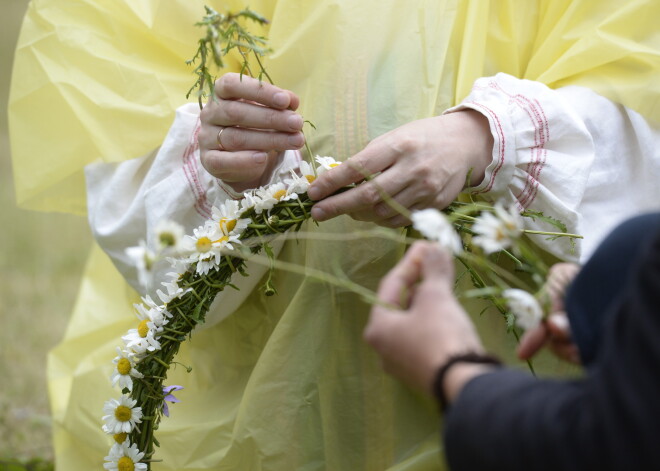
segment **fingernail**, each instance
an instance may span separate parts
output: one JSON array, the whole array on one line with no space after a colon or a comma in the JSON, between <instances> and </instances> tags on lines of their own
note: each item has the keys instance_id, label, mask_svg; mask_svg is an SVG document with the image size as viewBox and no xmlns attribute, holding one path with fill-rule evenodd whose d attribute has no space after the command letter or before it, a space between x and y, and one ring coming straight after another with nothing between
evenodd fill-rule
<instances>
[{"instance_id":1,"label":"fingernail","mask_svg":"<svg viewBox=\"0 0 660 471\"><path fill-rule=\"evenodd\" d=\"M304 143L303 137L301 133L297 133L288 137L288 142L290 146L297 148L301 147Z\"/></svg>"},{"instance_id":2,"label":"fingernail","mask_svg":"<svg viewBox=\"0 0 660 471\"><path fill-rule=\"evenodd\" d=\"M548 320L553 323L556 327L562 330L567 331L571 328L570 327L567 317L563 315L555 314L551 314L553 315L550 315Z\"/></svg>"},{"instance_id":3,"label":"fingernail","mask_svg":"<svg viewBox=\"0 0 660 471\"><path fill-rule=\"evenodd\" d=\"M320 198L320 191L317 187L313 186L310 186L307 192L309 198L313 200L321 199Z\"/></svg>"},{"instance_id":4,"label":"fingernail","mask_svg":"<svg viewBox=\"0 0 660 471\"><path fill-rule=\"evenodd\" d=\"M289 103L289 98L287 94L283 92L277 92L273 97L273 102L276 106L281 107L286 107Z\"/></svg>"},{"instance_id":5,"label":"fingernail","mask_svg":"<svg viewBox=\"0 0 660 471\"><path fill-rule=\"evenodd\" d=\"M322 209L317 207L313 207L311 212L312 218L318 221L324 221L326 217L326 212Z\"/></svg>"},{"instance_id":6,"label":"fingernail","mask_svg":"<svg viewBox=\"0 0 660 471\"><path fill-rule=\"evenodd\" d=\"M287 123L291 129L296 130L300 130L303 126L303 120L301 116L296 114L293 114L287 119Z\"/></svg>"},{"instance_id":7,"label":"fingernail","mask_svg":"<svg viewBox=\"0 0 660 471\"><path fill-rule=\"evenodd\" d=\"M262 164L266 161L267 157L267 153L262 152L258 152L258 153L253 154L253 158L256 163L258 164Z\"/></svg>"}]
</instances>

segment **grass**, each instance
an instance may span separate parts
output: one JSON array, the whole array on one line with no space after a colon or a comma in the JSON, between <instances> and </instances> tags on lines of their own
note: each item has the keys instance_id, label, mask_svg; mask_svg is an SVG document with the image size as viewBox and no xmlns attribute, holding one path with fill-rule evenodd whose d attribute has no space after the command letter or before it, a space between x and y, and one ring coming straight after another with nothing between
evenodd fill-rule
<instances>
[{"instance_id":1,"label":"grass","mask_svg":"<svg viewBox=\"0 0 660 471\"><path fill-rule=\"evenodd\" d=\"M39 459L32 459L28 461L21 463L17 461L0 461L0 471L54 471L54 465L50 461Z\"/></svg>"},{"instance_id":2,"label":"grass","mask_svg":"<svg viewBox=\"0 0 660 471\"><path fill-rule=\"evenodd\" d=\"M18 209L15 204L7 128L6 108L13 52L21 18L27 6L27 0L2 0L0 20L0 106L3 111L0 121L0 221L0 319L2 325L0 332L0 379L0 471L28 470L37 471L52 470L51 422L46 389L46 354L62 337L77 291L83 266L92 240L85 219L71 215L36 213Z\"/></svg>"}]
</instances>

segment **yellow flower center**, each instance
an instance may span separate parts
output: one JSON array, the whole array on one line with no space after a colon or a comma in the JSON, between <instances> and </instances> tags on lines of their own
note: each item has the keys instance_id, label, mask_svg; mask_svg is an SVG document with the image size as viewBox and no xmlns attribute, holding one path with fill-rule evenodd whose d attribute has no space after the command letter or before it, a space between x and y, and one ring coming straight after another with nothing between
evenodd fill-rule
<instances>
[{"instance_id":1,"label":"yellow flower center","mask_svg":"<svg viewBox=\"0 0 660 471\"><path fill-rule=\"evenodd\" d=\"M305 177L310 184L314 181L315 181L316 177L313 175L305 175Z\"/></svg>"},{"instance_id":2,"label":"yellow flower center","mask_svg":"<svg viewBox=\"0 0 660 471\"><path fill-rule=\"evenodd\" d=\"M140 322L137 328L137 331L140 337L145 338L146 338L149 331L148 323L149 321L150 320L146 319Z\"/></svg>"},{"instance_id":3,"label":"yellow flower center","mask_svg":"<svg viewBox=\"0 0 660 471\"><path fill-rule=\"evenodd\" d=\"M116 443L121 444L125 441L127 437L127 433L123 432L122 433L114 434L113 437Z\"/></svg>"},{"instance_id":4,"label":"yellow flower center","mask_svg":"<svg viewBox=\"0 0 660 471\"><path fill-rule=\"evenodd\" d=\"M144 258L145 267L147 271L151 271L151 270L153 266L153 260L147 253L146 255L145 253Z\"/></svg>"},{"instance_id":5,"label":"yellow flower center","mask_svg":"<svg viewBox=\"0 0 660 471\"><path fill-rule=\"evenodd\" d=\"M204 237L199 238L196 243L196 247L199 252L204 253L208 252L211 248L212 246L212 242L209 238L204 236Z\"/></svg>"},{"instance_id":6,"label":"yellow flower center","mask_svg":"<svg viewBox=\"0 0 660 471\"><path fill-rule=\"evenodd\" d=\"M337 163L332 163L328 165L330 166L329 167L333 168L338 166L341 164Z\"/></svg>"},{"instance_id":7,"label":"yellow flower center","mask_svg":"<svg viewBox=\"0 0 660 471\"><path fill-rule=\"evenodd\" d=\"M122 422L126 422L130 420L132 416L132 411L129 407L121 405L119 405L115 410L115 417L118 421Z\"/></svg>"},{"instance_id":8,"label":"yellow flower center","mask_svg":"<svg viewBox=\"0 0 660 471\"><path fill-rule=\"evenodd\" d=\"M274 193L273 192L273 197L279 201L280 199L286 195L286 190L282 189L280 190L279 190Z\"/></svg>"},{"instance_id":9,"label":"yellow flower center","mask_svg":"<svg viewBox=\"0 0 660 471\"><path fill-rule=\"evenodd\" d=\"M135 470L135 466L131 458L124 456L118 460L118 471L133 471Z\"/></svg>"},{"instance_id":10,"label":"yellow flower center","mask_svg":"<svg viewBox=\"0 0 660 471\"><path fill-rule=\"evenodd\" d=\"M131 364L129 360L125 358L122 358L118 361L117 366L117 371L122 375L126 375L130 373L131 369Z\"/></svg>"},{"instance_id":11,"label":"yellow flower center","mask_svg":"<svg viewBox=\"0 0 660 471\"><path fill-rule=\"evenodd\" d=\"M221 231L226 234L230 233L235 228L237 223L236 219L232 219L222 218L219 223Z\"/></svg>"},{"instance_id":12,"label":"yellow flower center","mask_svg":"<svg viewBox=\"0 0 660 471\"><path fill-rule=\"evenodd\" d=\"M164 232L159 235L159 240L161 244L165 247L171 247L175 245L176 241L176 237L171 233L168 232Z\"/></svg>"}]
</instances>

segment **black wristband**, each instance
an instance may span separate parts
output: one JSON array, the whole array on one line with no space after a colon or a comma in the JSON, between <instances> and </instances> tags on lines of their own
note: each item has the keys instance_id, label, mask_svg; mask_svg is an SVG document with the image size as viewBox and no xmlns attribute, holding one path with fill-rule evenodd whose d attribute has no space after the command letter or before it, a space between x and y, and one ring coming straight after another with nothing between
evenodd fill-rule
<instances>
[{"instance_id":1,"label":"black wristband","mask_svg":"<svg viewBox=\"0 0 660 471\"><path fill-rule=\"evenodd\" d=\"M433 383L433 391L440 405L441 411L443 412L447 409L448 403L444 388L444 380L449 369L457 363L464 363L487 364L501 367L502 363L496 356L472 352L469 352L451 356L439 369Z\"/></svg>"}]
</instances>

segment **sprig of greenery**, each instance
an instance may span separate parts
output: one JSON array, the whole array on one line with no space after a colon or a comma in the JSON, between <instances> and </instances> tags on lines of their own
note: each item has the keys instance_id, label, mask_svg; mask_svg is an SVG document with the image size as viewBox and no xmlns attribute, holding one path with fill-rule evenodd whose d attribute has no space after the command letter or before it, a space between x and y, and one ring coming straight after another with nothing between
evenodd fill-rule
<instances>
[{"instance_id":1,"label":"sprig of greenery","mask_svg":"<svg viewBox=\"0 0 660 471\"><path fill-rule=\"evenodd\" d=\"M211 64L220 69L225 66L223 58L229 54L232 50L236 50L242 58L241 74L246 73L250 76L254 76L250 67L249 60L250 56L254 57L259 65L259 70L257 76L261 81L264 76L270 83L273 83L261 62L261 57L271 52L265 37L252 34L243 25L243 20L250 20L264 26L269 23L267 19L255 12L249 9L242 10L237 13L220 13L205 5L206 14L200 22L196 23L196 26L207 28L205 36L199 39L197 51L191 60L185 61L189 66L198 63L194 71L198 78L186 95L187 99L196 91L200 108L202 108L204 99L209 96L214 96L213 91L215 78L210 69Z\"/></svg>"}]
</instances>

